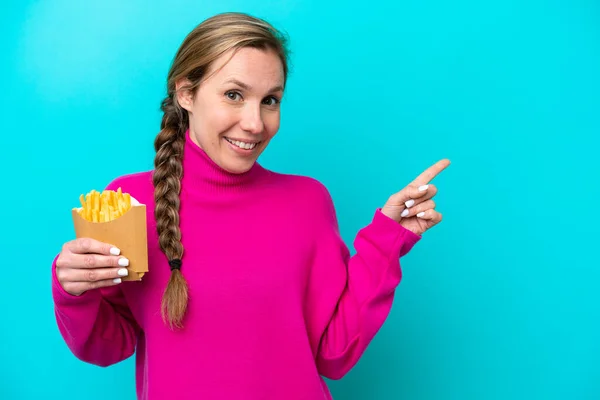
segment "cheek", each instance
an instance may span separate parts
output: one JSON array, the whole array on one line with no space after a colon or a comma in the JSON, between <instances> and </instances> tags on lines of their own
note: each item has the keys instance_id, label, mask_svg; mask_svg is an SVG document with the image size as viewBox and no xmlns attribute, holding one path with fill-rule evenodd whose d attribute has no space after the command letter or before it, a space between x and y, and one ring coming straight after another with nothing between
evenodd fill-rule
<instances>
[{"instance_id":1,"label":"cheek","mask_svg":"<svg viewBox=\"0 0 600 400\"><path fill-rule=\"evenodd\" d=\"M236 110L230 107L224 106L219 107L215 107L212 111L211 118L212 125L217 133L222 133L227 130L233 125L235 125L239 118Z\"/></svg>"},{"instance_id":2,"label":"cheek","mask_svg":"<svg viewBox=\"0 0 600 400\"><path fill-rule=\"evenodd\" d=\"M276 113L272 113L268 114L264 117L264 122L266 130L269 136L272 137L276 134L279 129L280 123L280 114L281 113L277 112Z\"/></svg>"},{"instance_id":3,"label":"cheek","mask_svg":"<svg viewBox=\"0 0 600 400\"><path fill-rule=\"evenodd\" d=\"M235 125L236 119L235 113L231 108L218 104L217 104L212 106L208 105L195 114L195 121L206 138L212 142L216 140L218 136L224 133L233 125Z\"/></svg>"}]
</instances>

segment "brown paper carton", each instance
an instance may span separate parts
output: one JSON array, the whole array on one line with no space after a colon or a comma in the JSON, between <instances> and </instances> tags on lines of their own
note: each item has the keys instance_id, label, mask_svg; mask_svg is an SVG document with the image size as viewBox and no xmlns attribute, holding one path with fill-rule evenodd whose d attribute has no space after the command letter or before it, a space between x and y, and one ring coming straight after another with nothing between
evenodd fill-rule
<instances>
[{"instance_id":1,"label":"brown paper carton","mask_svg":"<svg viewBox=\"0 0 600 400\"><path fill-rule=\"evenodd\" d=\"M72 208L72 215L76 237L89 237L115 246L121 250L121 255L129 259L128 276L122 277L122 281L139 281L148 270L147 234L146 217L146 206L137 202L132 196L131 201L131 208L121 216L108 222L92 222L85 219L80 216L77 211L82 208Z\"/></svg>"}]
</instances>

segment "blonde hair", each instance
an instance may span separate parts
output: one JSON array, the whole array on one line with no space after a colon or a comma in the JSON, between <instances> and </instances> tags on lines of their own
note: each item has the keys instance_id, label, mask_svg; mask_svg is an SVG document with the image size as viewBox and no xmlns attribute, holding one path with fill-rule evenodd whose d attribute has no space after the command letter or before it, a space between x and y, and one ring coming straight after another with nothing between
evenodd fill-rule
<instances>
[{"instance_id":1,"label":"blonde hair","mask_svg":"<svg viewBox=\"0 0 600 400\"><path fill-rule=\"evenodd\" d=\"M186 132L189 126L188 113L177 103L176 83L182 79L187 79L188 85L180 89L195 92L214 61L229 51L249 47L275 51L281 60L284 73L284 83L288 74L288 59L287 42L284 36L266 21L241 13L222 13L205 20L187 35L177 52L168 74L167 85L167 97L160 103L163 114L160 131L155 140L154 145L156 152L153 176L156 226L161 249L169 261L171 275L162 298L161 311L163 319L171 328L181 328L188 304L188 286L180 268L184 249L181 242L181 233L179 225L179 215L181 180L183 172L182 161Z\"/></svg>"}]
</instances>

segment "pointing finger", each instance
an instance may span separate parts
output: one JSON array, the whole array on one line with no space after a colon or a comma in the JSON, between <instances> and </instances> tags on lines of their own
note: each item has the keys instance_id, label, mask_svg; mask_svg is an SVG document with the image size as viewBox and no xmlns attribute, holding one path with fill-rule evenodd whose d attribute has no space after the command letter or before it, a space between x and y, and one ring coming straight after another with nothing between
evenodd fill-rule
<instances>
[{"instance_id":1,"label":"pointing finger","mask_svg":"<svg viewBox=\"0 0 600 400\"><path fill-rule=\"evenodd\" d=\"M443 170L450 165L450 161L447 159L442 159L431 166L419 175L412 183L418 186L426 185L438 175Z\"/></svg>"}]
</instances>

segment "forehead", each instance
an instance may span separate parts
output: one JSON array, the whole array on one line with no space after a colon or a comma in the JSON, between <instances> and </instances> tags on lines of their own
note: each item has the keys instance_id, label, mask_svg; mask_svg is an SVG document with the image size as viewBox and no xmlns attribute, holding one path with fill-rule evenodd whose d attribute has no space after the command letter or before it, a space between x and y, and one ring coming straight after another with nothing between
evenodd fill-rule
<instances>
[{"instance_id":1,"label":"forehead","mask_svg":"<svg viewBox=\"0 0 600 400\"><path fill-rule=\"evenodd\" d=\"M283 66L279 57L273 50L267 49L266 50L254 48L242 48L235 51L230 51L226 53L214 62L208 73L209 78L207 80L214 84L222 84L231 79L235 79L240 81L257 89L268 89L278 85L283 86L284 81Z\"/></svg>"}]
</instances>

